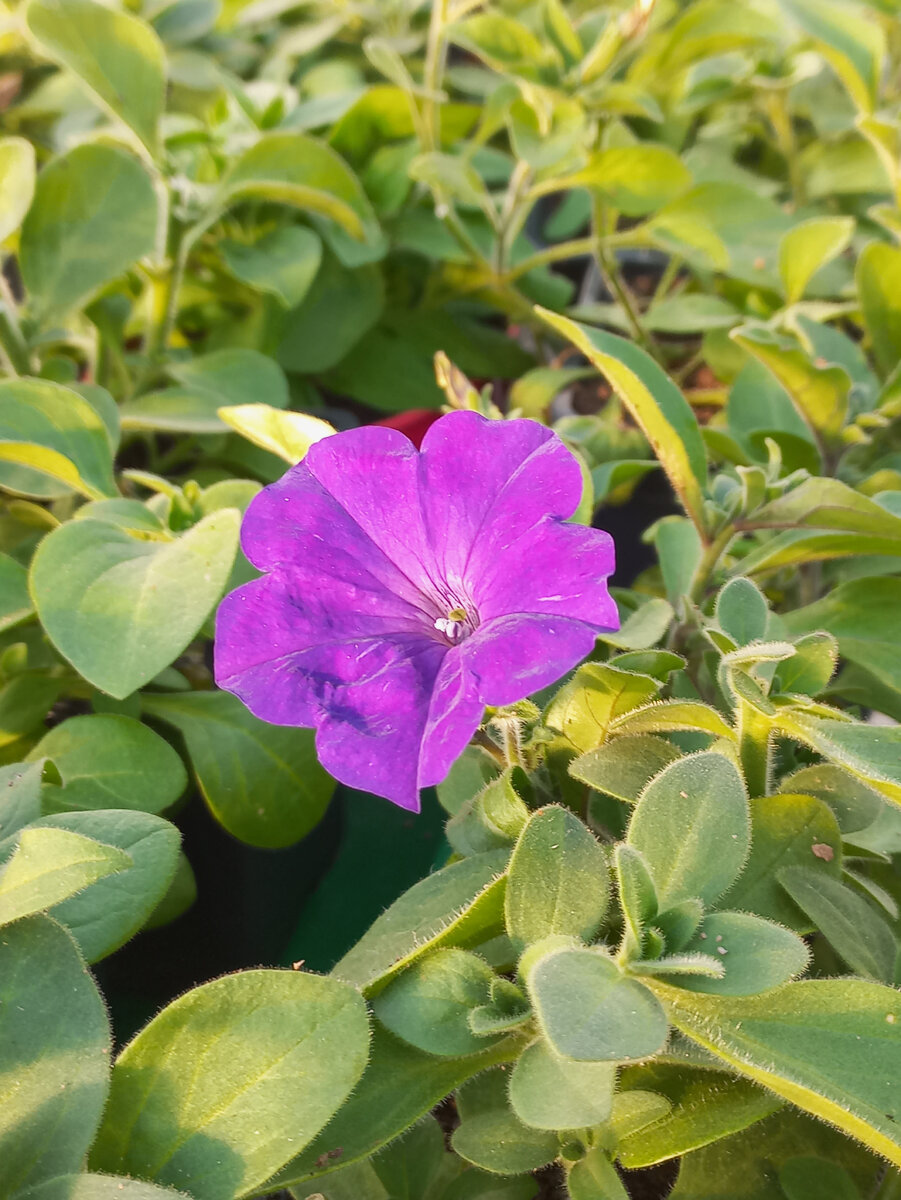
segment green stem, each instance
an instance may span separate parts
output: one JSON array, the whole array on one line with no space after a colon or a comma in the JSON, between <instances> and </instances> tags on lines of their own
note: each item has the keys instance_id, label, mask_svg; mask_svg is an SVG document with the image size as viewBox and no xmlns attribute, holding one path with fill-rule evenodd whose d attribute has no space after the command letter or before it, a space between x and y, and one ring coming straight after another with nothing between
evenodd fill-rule
<instances>
[{"instance_id":1,"label":"green stem","mask_svg":"<svg viewBox=\"0 0 901 1200\"><path fill-rule=\"evenodd\" d=\"M672 253L660 277L652 299L650 307L652 307L665 297L674 283L683 264L683 257Z\"/></svg>"},{"instance_id":2,"label":"green stem","mask_svg":"<svg viewBox=\"0 0 901 1200\"><path fill-rule=\"evenodd\" d=\"M739 698L737 711L738 717L739 754L749 794L753 798L767 795L770 781L771 739L772 727L769 718L743 699Z\"/></svg>"},{"instance_id":3,"label":"green stem","mask_svg":"<svg viewBox=\"0 0 901 1200\"><path fill-rule=\"evenodd\" d=\"M7 280L0 269L0 345L12 371L17 375L28 375L32 373L31 357L18 320L16 304Z\"/></svg>"},{"instance_id":4,"label":"green stem","mask_svg":"<svg viewBox=\"0 0 901 1200\"><path fill-rule=\"evenodd\" d=\"M574 257L593 255L596 249L596 239L592 236L567 241L555 244L533 254L510 267L504 276L505 281L512 282L523 275L536 268ZM634 229L610 235L605 240L607 247L642 247L648 243L641 237L636 237Z\"/></svg>"},{"instance_id":5,"label":"green stem","mask_svg":"<svg viewBox=\"0 0 901 1200\"><path fill-rule=\"evenodd\" d=\"M439 149L441 142L441 112L436 97L440 89L446 54L445 28L447 20L448 0L433 0L427 40L423 82L426 93L423 101L422 118L424 140L423 151L433 151Z\"/></svg>"},{"instance_id":6,"label":"green stem","mask_svg":"<svg viewBox=\"0 0 901 1200\"><path fill-rule=\"evenodd\" d=\"M166 354L169 341L174 330L177 316L179 294L187 268L190 253L198 237L209 226L210 220L188 229L183 229L178 232L172 265L161 281L155 281L153 324L148 340L144 364L135 382L134 395L139 395L152 383Z\"/></svg>"},{"instance_id":7,"label":"green stem","mask_svg":"<svg viewBox=\"0 0 901 1200\"><path fill-rule=\"evenodd\" d=\"M507 765L507 761L503 752L489 735L482 729L478 729L473 736L471 740L472 744L476 745L483 749L504 769Z\"/></svg>"},{"instance_id":8,"label":"green stem","mask_svg":"<svg viewBox=\"0 0 901 1200\"><path fill-rule=\"evenodd\" d=\"M735 534L735 526L729 525L717 534L704 550L700 559L689 589L689 597L693 603L701 603L721 558L725 550Z\"/></svg>"},{"instance_id":9,"label":"green stem","mask_svg":"<svg viewBox=\"0 0 901 1200\"><path fill-rule=\"evenodd\" d=\"M506 719L499 723L503 738L503 751L507 767L523 766L519 737L518 721L514 719Z\"/></svg>"},{"instance_id":10,"label":"green stem","mask_svg":"<svg viewBox=\"0 0 901 1200\"><path fill-rule=\"evenodd\" d=\"M606 207L600 198L592 197L592 217L594 240L594 251L598 268L608 287L616 297L624 311L636 342L655 358L659 360L659 353L653 340L643 325L633 298L629 292L619 272L615 257L610 252L610 243L607 231L607 216Z\"/></svg>"}]
</instances>

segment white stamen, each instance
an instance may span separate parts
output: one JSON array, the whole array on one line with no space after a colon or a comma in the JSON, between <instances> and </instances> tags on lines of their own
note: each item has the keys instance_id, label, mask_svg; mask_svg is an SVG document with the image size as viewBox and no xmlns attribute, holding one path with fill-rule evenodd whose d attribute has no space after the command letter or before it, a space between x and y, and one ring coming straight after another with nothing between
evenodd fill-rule
<instances>
[{"instance_id":1,"label":"white stamen","mask_svg":"<svg viewBox=\"0 0 901 1200\"><path fill-rule=\"evenodd\" d=\"M455 642L462 636L465 627L464 622L448 617L440 617L434 620L434 628L445 635L450 641Z\"/></svg>"}]
</instances>

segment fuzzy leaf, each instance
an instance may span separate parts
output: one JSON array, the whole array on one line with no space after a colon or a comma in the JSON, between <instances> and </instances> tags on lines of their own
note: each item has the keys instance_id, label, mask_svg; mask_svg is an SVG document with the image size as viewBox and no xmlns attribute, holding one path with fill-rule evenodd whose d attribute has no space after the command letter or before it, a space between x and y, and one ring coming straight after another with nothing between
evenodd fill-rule
<instances>
[{"instance_id":1,"label":"fuzzy leaf","mask_svg":"<svg viewBox=\"0 0 901 1200\"><path fill-rule=\"evenodd\" d=\"M750 827L748 801L743 781L732 761L715 752L704 752L682 758L666 767L645 789L634 809L626 840L643 854L655 884L661 910L696 897L710 904L733 884L744 866L750 847Z\"/></svg>"},{"instance_id":2,"label":"fuzzy leaf","mask_svg":"<svg viewBox=\"0 0 901 1200\"><path fill-rule=\"evenodd\" d=\"M505 903L507 933L519 950L552 934L573 935L589 941L601 924L607 908L609 893L607 857L602 847L582 822L566 809L556 805L537 810L525 826L510 861Z\"/></svg>"},{"instance_id":3,"label":"fuzzy leaf","mask_svg":"<svg viewBox=\"0 0 901 1200\"><path fill-rule=\"evenodd\" d=\"M749 998L704 997L655 982L652 987L665 1003L672 1021L681 1031L737 1071L830 1124L901 1166L901 1139L898 1122L901 1112L895 1081L901 1072L901 995L892 988L862 980L807 980L788 984L770 994Z\"/></svg>"}]
</instances>

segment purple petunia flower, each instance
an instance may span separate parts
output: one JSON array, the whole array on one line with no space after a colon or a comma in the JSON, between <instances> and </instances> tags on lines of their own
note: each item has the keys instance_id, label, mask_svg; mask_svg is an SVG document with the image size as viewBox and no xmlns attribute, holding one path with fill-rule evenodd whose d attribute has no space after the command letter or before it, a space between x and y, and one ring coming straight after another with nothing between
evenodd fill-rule
<instances>
[{"instance_id":1,"label":"purple petunia flower","mask_svg":"<svg viewBox=\"0 0 901 1200\"><path fill-rule=\"evenodd\" d=\"M303 461L254 498L243 521L242 547L249 560L266 574L228 594L218 610L215 671L217 684L239 696L256 716L273 724L316 727L320 762L338 779L418 812L419 788L441 782L478 727L486 705L507 705L557 680L591 651L598 633L618 629L617 611L604 582L615 566L612 539L604 532L565 522L579 504L583 481L578 463L555 434L533 420L490 421L471 411L447 414L430 428L419 451L397 430L369 427L332 435L313 445Z\"/></svg>"}]
</instances>

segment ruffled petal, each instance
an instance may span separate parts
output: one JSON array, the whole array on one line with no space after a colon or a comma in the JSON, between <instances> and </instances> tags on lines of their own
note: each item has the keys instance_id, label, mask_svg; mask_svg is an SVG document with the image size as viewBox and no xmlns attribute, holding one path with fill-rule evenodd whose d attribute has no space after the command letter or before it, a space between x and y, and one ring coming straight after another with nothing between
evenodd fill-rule
<instances>
[{"instance_id":1,"label":"ruffled petal","mask_svg":"<svg viewBox=\"0 0 901 1200\"><path fill-rule=\"evenodd\" d=\"M481 542L473 553L473 598L482 622L513 613L544 614L574 618L592 625L599 632L619 629L617 606L607 591L606 580L615 568L613 539L605 532L573 524L565 524L545 518L524 534L488 556L483 555Z\"/></svg>"},{"instance_id":2,"label":"ruffled petal","mask_svg":"<svg viewBox=\"0 0 901 1200\"><path fill-rule=\"evenodd\" d=\"M496 618L485 623L460 647L465 669L474 677L482 704L498 706L513 703L555 682L590 653L595 643L595 630L585 622L563 617L515 614Z\"/></svg>"},{"instance_id":3,"label":"ruffled petal","mask_svg":"<svg viewBox=\"0 0 901 1200\"><path fill-rule=\"evenodd\" d=\"M546 516L568 518L575 510L581 498L582 478L578 463L553 431L531 420L491 421L473 412L455 412L441 419L427 432L422 445L422 498L428 532L438 566L451 586L469 590L477 577L476 568L467 569L476 548L479 560L488 560Z\"/></svg>"}]
</instances>

